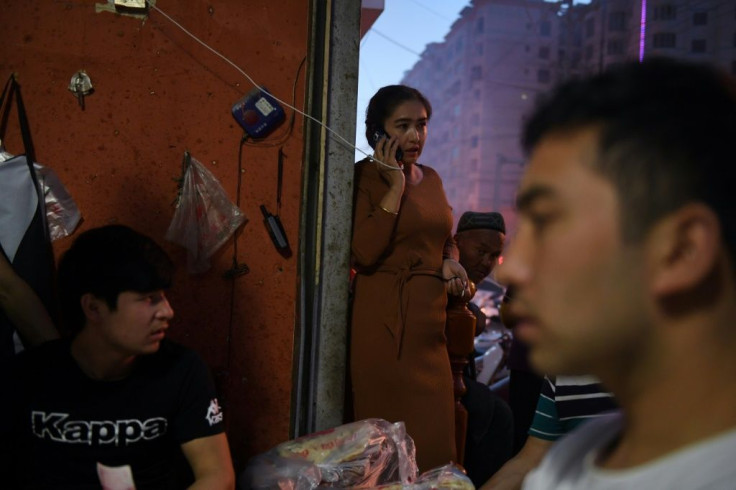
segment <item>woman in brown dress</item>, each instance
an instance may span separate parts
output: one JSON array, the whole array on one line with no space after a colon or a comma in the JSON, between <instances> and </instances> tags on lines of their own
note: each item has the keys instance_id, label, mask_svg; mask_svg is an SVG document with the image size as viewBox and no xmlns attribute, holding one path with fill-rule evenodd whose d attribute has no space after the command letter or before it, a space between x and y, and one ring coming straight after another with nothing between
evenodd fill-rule
<instances>
[{"instance_id":1,"label":"woman in brown dress","mask_svg":"<svg viewBox=\"0 0 736 490\"><path fill-rule=\"evenodd\" d=\"M467 273L456 260L457 250L451 237L452 217L439 175L431 168L418 163L427 135L427 124L431 115L431 104L420 92L407 86L395 85L382 88L371 99L366 114L366 134L370 142L377 131L382 130L388 135L376 137L374 156L355 164L355 195L352 246L353 264L357 272L354 284L351 347L351 374L356 420L375 417L393 422L403 421L416 446L418 468L421 472L456 460L454 428L454 403L451 372L444 331L447 294L469 295Z\"/></svg>"}]
</instances>

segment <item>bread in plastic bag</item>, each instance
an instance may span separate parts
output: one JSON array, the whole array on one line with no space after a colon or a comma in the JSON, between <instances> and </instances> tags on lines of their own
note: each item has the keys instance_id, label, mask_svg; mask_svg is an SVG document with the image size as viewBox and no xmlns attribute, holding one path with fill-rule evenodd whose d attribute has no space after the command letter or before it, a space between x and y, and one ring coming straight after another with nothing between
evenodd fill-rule
<instances>
[{"instance_id":1,"label":"bread in plastic bag","mask_svg":"<svg viewBox=\"0 0 736 490\"><path fill-rule=\"evenodd\" d=\"M441 490L445 489L450 490L474 490L475 488L469 477L457 466L453 464L448 464L444 466L432 469L422 474L411 484L402 484L400 483L381 485L375 488L378 490Z\"/></svg>"},{"instance_id":2,"label":"bread in plastic bag","mask_svg":"<svg viewBox=\"0 0 736 490\"><path fill-rule=\"evenodd\" d=\"M246 220L241 210L230 201L218 180L210 171L194 158L185 152L184 161L184 170L180 184L180 192L175 212L166 234L166 239L187 248L188 254L188 269L190 273L202 273L210 268L209 259Z\"/></svg>"},{"instance_id":3,"label":"bread in plastic bag","mask_svg":"<svg viewBox=\"0 0 736 490\"><path fill-rule=\"evenodd\" d=\"M410 484L417 476L414 442L406 433L403 422L391 423L381 419L365 419L285 442L266 452L251 459L243 473L240 485L240 489L275 490L309 490L317 488L374 488L386 483L396 482Z\"/></svg>"}]
</instances>

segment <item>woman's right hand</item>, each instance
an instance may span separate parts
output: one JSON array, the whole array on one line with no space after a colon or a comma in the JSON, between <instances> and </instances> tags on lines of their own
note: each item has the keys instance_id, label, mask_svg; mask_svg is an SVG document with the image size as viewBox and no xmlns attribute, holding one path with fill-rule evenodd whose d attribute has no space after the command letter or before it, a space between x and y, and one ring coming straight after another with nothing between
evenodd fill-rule
<instances>
[{"instance_id":1,"label":"woman's right hand","mask_svg":"<svg viewBox=\"0 0 736 490\"><path fill-rule=\"evenodd\" d=\"M396 151L399 146L399 138L395 137L388 138L384 137L377 142L372 160L377 160L376 163L379 173L389 184L392 190L403 193L405 182L405 177L403 171L403 167L396 159Z\"/></svg>"}]
</instances>

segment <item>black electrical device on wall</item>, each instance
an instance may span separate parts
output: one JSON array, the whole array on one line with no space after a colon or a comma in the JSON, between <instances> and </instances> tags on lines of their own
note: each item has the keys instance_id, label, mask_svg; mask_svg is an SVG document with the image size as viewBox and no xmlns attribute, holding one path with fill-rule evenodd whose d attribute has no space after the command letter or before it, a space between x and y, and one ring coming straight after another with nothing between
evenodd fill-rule
<instances>
[{"instance_id":1,"label":"black electrical device on wall","mask_svg":"<svg viewBox=\"0 0 736 490\"><path fill-rule=\"evenodd\" d=\"M278 173L277 184L277 210L275 214L270 213L264 205L259 206L264 219L264 223L268 231L270 237L277 251L285 258L289 258L292 254L286 233L280 219L281 199L282 189L284 153L283 148L279 148L278 155L278 164L277 169Z\"/></svg>"},{"instance_id":2,"label":"black electrical device on wall","mask_svg":"<svg viewBox=\"0 0 736 490\"><path fill-rule=\"evenodd\" d=\"M260 87L256 87L233 105L232 110L232 115L238 123L251 138L258 139L264 138L285 121L285 113L283 109L276 99L264 88Z\"/></svg>"}]
</instances>

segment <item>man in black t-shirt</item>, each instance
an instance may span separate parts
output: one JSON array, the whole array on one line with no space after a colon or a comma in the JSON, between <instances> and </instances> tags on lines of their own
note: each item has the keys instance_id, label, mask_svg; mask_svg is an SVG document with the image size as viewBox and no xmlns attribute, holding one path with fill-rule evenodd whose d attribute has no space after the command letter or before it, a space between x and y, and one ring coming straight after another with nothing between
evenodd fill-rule
<instances>
[{"instance_id":1,"label":"man in black t-shirt","mask_svg":"<svg viewBox=\"0 0 736 490\"><path fill-rule=\"evenodd\" d=\"M14 488L70 489L103 488L110 489L179 489L194 484L191 488L234 489L234 474L220 406L206 364L192 351L164 339L173 313L164 291L169 286L173 267L166 253L152 240L122 225L93 229L81 234L60 261L58 276L63 318L74 336L50 342L20 355L6 371L9 395L2 407L0 439L12 449L0 480Z\"/></svg>"}]
</instances>

